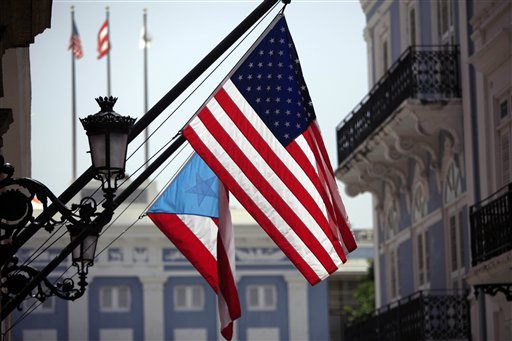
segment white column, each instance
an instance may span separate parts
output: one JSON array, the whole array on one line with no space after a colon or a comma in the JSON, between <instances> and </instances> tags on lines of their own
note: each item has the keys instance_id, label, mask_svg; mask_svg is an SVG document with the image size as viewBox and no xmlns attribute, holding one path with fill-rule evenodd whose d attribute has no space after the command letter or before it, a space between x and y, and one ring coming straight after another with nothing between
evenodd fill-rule
<instances>
[{"instance_id":1,"label":"white column","mask_svg":"<svg viewBox=\"0 0 512 341\"><path fill-rule=\"evenodd\" d=\"M308 282L298 275L296 274L285 275L288 287L288 301L289 323L289 340L307 340L309 337L308 304Z\"/></svg>"},{"instance_id":2,"label":"white column","mask_svg":"<svg viewBox=\"0 0 512 341\"><path fill-rule=\"evenodd\" d=\"M89 340L89 299L88 294L91 286L88 286L83 296L75 301L68 301L68 320L69 331L68 329L69 340ZM89 284L93 282L93 277L91 276L88 280ZM54 300L59 300L59 298L55 297Z\"/></svg>"},{"instance_id":3,"label":"white column","mask_svg":"<svg viewBox=\"0 0 512 341\"><path fill-rule=\"evenodd\" d=\"M164 305L163 284L167 278L157 277L142 277L140 279L143 285L144 318L144 340L164 340Z\"/></svg>"}]
</instances>

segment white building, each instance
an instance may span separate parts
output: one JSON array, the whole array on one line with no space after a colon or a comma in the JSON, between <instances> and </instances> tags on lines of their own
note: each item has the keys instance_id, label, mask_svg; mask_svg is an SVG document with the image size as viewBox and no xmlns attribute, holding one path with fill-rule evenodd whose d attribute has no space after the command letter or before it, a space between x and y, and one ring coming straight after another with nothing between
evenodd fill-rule
<instances>
[{"instance_id":1,"label":"white building","mask_svg":"<svg viewBox=\"0 0 512 341\"><path fill-rule=\"evenodd\" d=\"M202 277L148 218L138 218L156 194L154 183L137 198L126 212L119 208L120 216L105 228L99 240L96 263L89 270L87 280L89 284L84 295L73 303L53 297L40 305L25 319L18 324L18 318L23 316L23 311L12 315L13 337L17 340L198 340L220 340L215 294ZM363 239L359 249L331 280L311 286L264 232L244 210L231 209L235 232L237 283L243 316L235 322L234 340L329 340L329 306L351 303L350 292L367 270L367 257L371 255L371 241ZM21 260L27 258L48 239L48 233L41 231L19 254ZM51 247L32 265L45 265L67 241L63 240ZM70 264L62 264L53 277L59 276ZM333 334L340 328L340 320L333 319ZM81 193L86 196L93 192L87 188ZM66 276L72 276L76 270L72 267ZM344 290L345 298L340 298L339 290ZM29 301L24 308L31 310Z\"/></svg>"}]
</instances>

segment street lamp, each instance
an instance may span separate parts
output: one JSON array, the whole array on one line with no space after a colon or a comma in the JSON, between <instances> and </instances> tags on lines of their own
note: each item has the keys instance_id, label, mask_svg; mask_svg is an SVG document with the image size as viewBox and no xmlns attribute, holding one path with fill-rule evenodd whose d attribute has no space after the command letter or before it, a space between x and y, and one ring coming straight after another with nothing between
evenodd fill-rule
<instances>
[{"instance_id":1,"label":"street lamp","mask_svg":"<svg viewBox=\"0 0 512 341\"><path fill-rule=\"evenodd\" d=\"M13 178L14 167L4 162L4 158L0 154L0 249L2 320L29 295L42 301L53 295L69 300L75 300L84 294L87 283L88 268L93 265L98 237L102 229L112 219L114 208L113 201L118 185L118 180L124 177L128 136L136 119L118 114L112 109L117 99L113 97L100 97L95 100L100 106L100 111L81 120L89 138L91 158L96 179L101 180L104 197L103 210L97 213L97 202L91 197L86 197L69 209L43 184L30 178ZM28 240L27 235L32 236L35 231L42 229L52 232L56 226L65 224L71 239L57 257L40 270L19 262L16 253ZM72 278L67 278L55 285L46 278L70 253L72 257L72 264L76 267L79 280L76 286ZM37 217L33 216L32 200L36 197L42 204L43 210ZM53 218L56 213L60 213L61 219Z\"/></svg>"}]
</instances>

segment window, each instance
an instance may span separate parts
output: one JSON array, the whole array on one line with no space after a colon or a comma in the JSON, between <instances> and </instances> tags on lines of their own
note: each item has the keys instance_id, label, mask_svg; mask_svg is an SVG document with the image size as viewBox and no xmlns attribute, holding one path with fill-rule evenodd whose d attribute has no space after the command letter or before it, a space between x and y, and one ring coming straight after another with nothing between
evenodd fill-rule
<instances>
[{"instance_id":1,"label":"window","mask_svg":"<svg viewBox=\"0 0 512 341\"><path fill-rule=\"evenodd\" d=\"M174 287L174 307L176 311L199 311L204 310L205 303L205 299L204 286L200 285L178 285Z\"/></svg>"},{"instance_id":2,"label":"window","mask_svg":"<svg viewBox=\"0 0 512 341\"><path fill-rule=\"evenodd\" d=\"M458 289L462 287L462 279L464 271L464 234L462 220L463 222L463 215L461 210L456 214L454 214L449 217L449 242L450 248L449 252L450 258L450 266L452 286L453 289Z\"/></svg>"},{"instance_id":3,"label":"window","mask_svg":"<svg viewBox=\"0 0 512 341\"><path fill-rule=\"evenodd\" d=\"M394 299L399 297L400 290L399 277L399 262L398 251L395 249L390 252L390 291L391 299Z\"/></svg>"},{"instance_id":4,"label":"window","mask_svg":"<svg viewBox=\"0 0 512 341\"><path fill-rule=\"evenodd\" d=\"M388 43L385 39L382 43L382 56L383 66L383 70L382 74L386 74L385 73L389 68L388 48Z\"/></svg>"},{"instance_id":5,"label":"window","mask_svg":"<svg viewBox=\"0 0 512 341\"><path fill-rule=\"evenodd\" d=\"M386 234L387 238L390 238L395 235L398 229L398 215L394 204L393 204L388 208L386 216Z\"/></svg>"},{"instance_id":6,"label":"window","mask_svg":"<svg viewBox=\"0 0 512 341\"><path fill-rule=\"evenodd\" d=\"M454 29L452 9L452 0L437 0L437 13L439 40L440 44L454 44Z\"/></svg>"},{"instance_id":7,"label":"window","mask_svg":"<svg viewBox=\"0 0 512 341\"><path fill-rule=\"evenodd\" d=\"M40 313L54 313L55 311L55 296L51 296L42 302L35 298L29 298L23 301L23 306L25 311L29 312Z\"/></svg>"},{"instance_id":8,"label":"window","mask_svg":"<svg viewBox=\"0 0 512 341\"><path fill-rule=\"evenodd\" d=\"M126 312L130 311L131 307L131 288L128 286L103 286L100 290L100 310L103 312Z\"/></svg>"},{"instance_id":9,"label":"window","mask_svg":"<svg viewBox=\"0 0 512 341\"><path fill-rule=\"evenodd\" d=\"M496 129L497 143L497 150L496 154L497 158L497 186L500 187L506 185L512 180L511 161L512 150L510 141L512 133L511 106L508 99L505 98L497 101L497 125Z\"/></svg>"},{"instance_id":10,"label":"window","mask_svg":"<svg viewBox=\"0 0 512 341\"><path fill-rule=\"evenodd\" d=\"M247 298L247 304L248 310L257 311L272 310L276 310L277 304L277 294L275 285L249 285L246 290Z\"/></svg>"},{"instance_id":11,"label":"window","mask_svg":"<svg viewBox=\"0 0 512 341\"><path fill-rule=\"evenodd\" d=\"M449 203L453 201L461 194L462 190L462 181L460 171L455 162L453 160L448 168L447 173L445 180L445 186L444 195L445 203Z\"/></svg>"},{"instance_id":12,"label":"window","mask_svg":"<svg viewBox=\"0 0 512 341\"><path fill-rule=\"evenodd\" d=\"M416 11L415 7L410 7L409 10L408 32L409 44L410 46L416 45Z\"/></svg>"},{"instance_id":13,"label":"window","mask_svg":"<svg viewBox=\"0 0 512 341\"><path fill-rule=\"evenodd\" d=\"M413 222L419 222L422 218L426 216L427 212L427 200L424 187L420 182L415 187L413 198L413 205L412 218Z\"/></svg>"},{"instance_id":14,"label":"window","mask_svg":"<svg viewBox=\"0 0 512 341\"><path fill-rule=\"evenodd\" d=\"M429 261L428 236L428 232L420 232L417 236L417 242L416 240L417 248L418 284L420 288L424 287L429 281Z\"/></svg>"}]
</instances>

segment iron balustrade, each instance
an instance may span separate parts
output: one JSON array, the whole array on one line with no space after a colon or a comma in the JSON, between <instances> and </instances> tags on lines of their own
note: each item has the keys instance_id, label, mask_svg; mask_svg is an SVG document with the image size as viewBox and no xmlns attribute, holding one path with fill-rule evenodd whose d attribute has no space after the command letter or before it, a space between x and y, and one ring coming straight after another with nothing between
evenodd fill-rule
<instances>
[{"instance_id":1,"label":"iron balustrade","mask_svg":"<svg viewBox=\"0 0 512 341\"><path fill-rule=\"evenodd\" d=\"M467 293L464 294L446 291L429 290L431 291L420 291L376 310L370 315L356 320L345 329L345 340L350 341L404 341L427 340L471 340L469 305L467 299Z\"/></svg>"},{"instance_id":2,"label":"iron balustrade","mask_svg":"<svg viewBox=\"0 0 512 341\"><path fill-rule=\"evenodd\" d=\"M471 242L472 264L473 266L504 253L512 249L512 182L470 208L471 236Z\"/></svg>"},{"instance_id":3,"label":"iron balustrade","mask_svg":"<svg viewBox=\"0 0 512 341\"><path fill-rule=\"evenodd\" d=\"M406 99L412 98L421 100L422 102L443 101L453 98L460 98L459 53L457 46L442 45L444 46L411 46L404 52L356 107L337 127L338 161L339 165L372 133L378 129Z\"/></svg>"}]
</instances>

